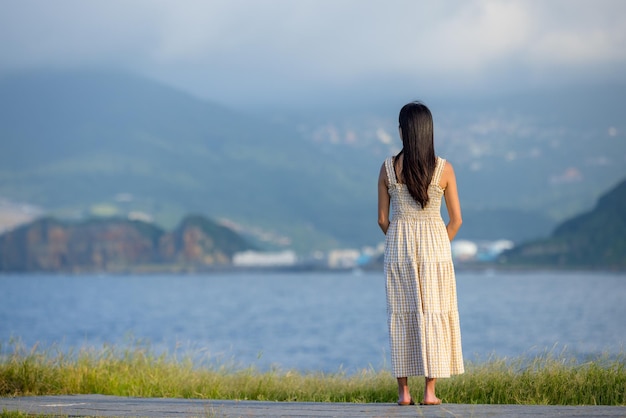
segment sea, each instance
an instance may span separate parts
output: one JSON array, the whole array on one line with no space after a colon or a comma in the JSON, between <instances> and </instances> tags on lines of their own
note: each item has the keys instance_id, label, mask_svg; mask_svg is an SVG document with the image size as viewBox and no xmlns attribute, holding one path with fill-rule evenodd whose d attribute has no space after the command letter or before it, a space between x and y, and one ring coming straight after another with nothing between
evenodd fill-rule
<instances>
[{"instance_id":1,"label":"sea","mask_svg":"<svg viewBox=\"0 0 626 418\"><path fill-rule=\"evenodd\" d=\"M161 275L110 275L0 274L0 356L18 349L44 350L72 355L84 350L108 350L145 349L155 354L190 359L199 366L330 373L354 373L366 369L379 370L390 369L384 278L382 272L232 272L201 274ZM534 271L524 272L487 270L483 271L457 271L456 278L464 357L467 361L480 362L495 358L513 359L538 355L573 356L580 359L623 355L626 342L626 273Z\"/></svg>"}]
</instances>

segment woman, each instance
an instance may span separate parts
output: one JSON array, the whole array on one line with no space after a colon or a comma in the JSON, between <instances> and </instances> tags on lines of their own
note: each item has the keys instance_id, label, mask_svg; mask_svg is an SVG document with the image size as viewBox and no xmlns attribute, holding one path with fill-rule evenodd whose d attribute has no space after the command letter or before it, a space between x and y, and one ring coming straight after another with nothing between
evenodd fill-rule
<instances>
[{"instance_id":1,"label":"woman","mask_svg":"<svg viewBox=\"0 0 626 418\"><path fill-rule=\"evenodd\" d=\"M399 133L404 147L397 156L387 158L380 169L378 185L378 223L386 237L384 269L386 280L387 306L392 368L398 382L399 405L413 405L408 385L408 376L425 376L425 389L421 404L434 405L442 403L435 393L436 379L464 373L454 270L450 242L455 236L462 223L461 211L453 165L435 155L432 114L426 106L417 101L404 106L399 113ZM440 211L442 197L444 196L449 217L448 225L444 224ZM390 204L394 215L389 220Z\"/></svg>"}]
</instances>

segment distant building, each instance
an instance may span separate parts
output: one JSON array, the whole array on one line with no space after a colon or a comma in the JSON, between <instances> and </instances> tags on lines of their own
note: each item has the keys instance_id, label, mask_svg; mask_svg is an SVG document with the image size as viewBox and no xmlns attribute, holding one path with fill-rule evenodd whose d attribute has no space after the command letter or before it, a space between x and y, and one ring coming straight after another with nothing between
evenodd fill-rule
<instances>
[{"instance_id":1,"label":"distant building","mask_svg":"<svg viewBox=\"0 0 626 418\"><path fill-rule=\"evenodd\" d=\"M466 261L471 260L475 258L478 252L478 248L477 244L471 241L465 240L454 240L451 244L452 255L454 259L462 261Z\"/></svg>"},{"instance_id":2,"label":"distant building","mask_svg":"<svg viewBox=\"0 0 626 418\"><path fill-rule=\"evenodd\" d=\"M328 266L331 268L352 268L356 267L361 256L360 250L352 249L343 249L339 250L333 250L328 253Z\"/></svg>"},{"instance_id":3,"label":"distant building","mask_svg":"<svg viewBox=\"0 0 626 418\"><path fill-rule=\"evenodd\" d=\"M287 250L280 252L268 252L246 251L234 254L232 260L233 265L239 267L283 267L296 265L297 257L294 251Z\"/></svg>"},{"instance_id":4,"label":"distant building","mask_svg":"<svg viewBox=\"0 0 626 418\"><path fill-rule=\"evenodd\" d=\"M153 218L150 214L140 211L132 211L128 213L128 219L131 220L140 221L148 223L152 223L153 222Z\"/></svg>"},{"instance_id":5,"label":"distant building","mask_svg":"<svg viewBox=\"0 0 626 418\"><path fill-rule=\"evenodd\" d=\"M498 241L493 241L482 243L479 248L479 251L476 257L478 261L494 261L502 252L514 248L514 243L509 240L496 240Z\"/></svg>"},{"instance_id":6,"label":"distant building","mask_svg":"<svg viewBox=\"0 0 626 418\"><path fill-rule=\"evenodd\" d=\"M452 253L454 259L460 261L475 261L486 262L495 260L503 251L511 249L515 246L511 240L504 240L488 241L483 241L475 242L467 240L456 240L451 243Z\"/></svg>"}]
</instances>

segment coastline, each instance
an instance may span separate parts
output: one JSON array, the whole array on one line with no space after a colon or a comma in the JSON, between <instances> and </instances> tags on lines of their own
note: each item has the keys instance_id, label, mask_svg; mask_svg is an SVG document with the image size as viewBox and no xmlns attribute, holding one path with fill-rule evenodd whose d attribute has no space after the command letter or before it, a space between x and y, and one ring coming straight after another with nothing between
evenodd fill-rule
<instances>
[{"instance_id":1,"label":"coastline","mask_svg":"<svg viewBox=\"0 0 626 418\"><path fill-rule=\"evenodd\" d=\"M383 272L383 265L379 263L360 266L336 268L320 265L300 264L285 266L243 267L228 265L149 265L127 266L113 266L105 270L77 268L69 269L62 269L51 271L32 270L24 271L0 271L0 275L24 275L37 274L60 275L136 275L140 276L155 275L182 275L238 273L251 273L255 274L274 273L336 273L355 274ZM562 272L566 273L577 272L602 273L613 273L617 274L626 273L626 269L585 266L566 266L509 264L478 262L461 262L458 261L454 263L456 273L483 273L494 276L498 273L525 272L531 273L542 272Z\"/></svg>"}]
</instances>

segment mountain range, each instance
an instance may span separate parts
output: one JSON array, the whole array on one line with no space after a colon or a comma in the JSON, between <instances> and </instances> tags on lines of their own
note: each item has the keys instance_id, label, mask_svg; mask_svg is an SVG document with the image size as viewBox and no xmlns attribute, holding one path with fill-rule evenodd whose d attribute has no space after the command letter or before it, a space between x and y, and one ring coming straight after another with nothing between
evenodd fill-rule
<instances>
[{"instance_id":1,"label":"mountain range","mask_svg":"<svg viewBox=\"0 0 626 418\"><path fill-rule=\"evenodd\" d=\"M300 252L350 246L376 245L383 238L376 224L376 178L383 159L399 150L396 115L403 103L373 102L366 106L337 106L331 110L302 108L245 110L229 108L138 76L103 72L47 72L25 72L0 78L0 198L27 203L61 219L83 219L95 216L134 216L153 221L162 228L172 228L186 213L199 213L232 228L262 248L291 247ZM588 209L599 196L626 176L625 119L625 87L600 85L476 101L466 98L429 101L435 117L437 152L453 163L457 173L465 221L458 238L484 240L505 238L519 242L548 235L557 222Z\"/></svg>"}]
</instances>

